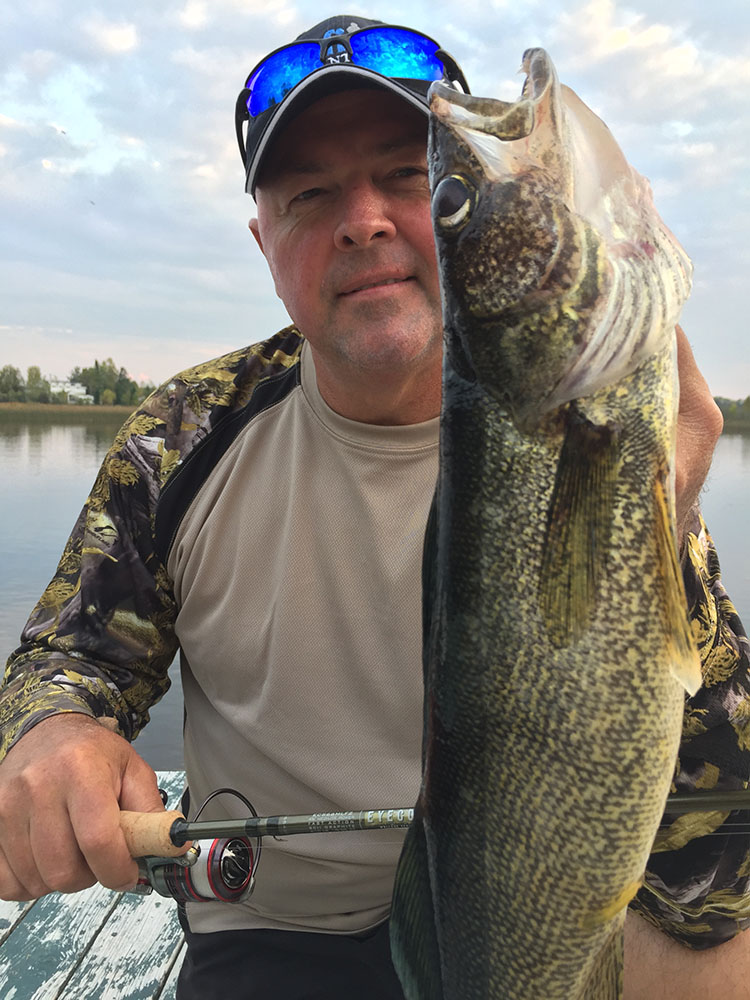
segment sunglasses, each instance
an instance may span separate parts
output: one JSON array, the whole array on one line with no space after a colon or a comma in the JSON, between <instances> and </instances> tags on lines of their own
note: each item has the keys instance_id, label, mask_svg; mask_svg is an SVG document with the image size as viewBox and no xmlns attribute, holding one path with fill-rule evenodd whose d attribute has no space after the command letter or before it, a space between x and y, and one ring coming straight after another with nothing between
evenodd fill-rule
<instances>
[{"instance_id":1,"label":"sunglasses","mask_svg":"<svg viewBox=\"0 0 750 1000\"><path fill-rule=\"evenodd\" d=\"M351 64L371 70L386 77L426 81L444 80L457 81L465 92L468 86L458 65L449 54L441 50L437 42L427 36L407 28L386 25L362 28L351 33L334 33L320 39L296 41L273 51L252 70L238 99L236 124L239 140L243 121L253 119L279 104L294 87L313 72L331 65Z\"/></svg>"}]
</instances>

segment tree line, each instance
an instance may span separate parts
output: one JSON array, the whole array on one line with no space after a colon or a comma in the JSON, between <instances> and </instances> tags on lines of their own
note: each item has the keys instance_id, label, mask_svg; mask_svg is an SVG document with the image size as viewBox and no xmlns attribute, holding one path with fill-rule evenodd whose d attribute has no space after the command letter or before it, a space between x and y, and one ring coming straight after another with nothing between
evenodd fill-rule
<instances>
[{"instance_id":1,"label":"tree line","mask_svg":"<svg viewBox=\"0 0 750 1000\"><path fill-rule=\"evenodd\" d=\"M149 384L139 384L131 378L124 367L118 367L110 357L103 361L96 360L92 366L73 368L68 378L68 382L81 384L92 397L95 405L121 405L134 406L140 403L155 387ZM65 391L55 390L48 379L42 375L39 366L28 366L25 379L20 369L8 364L0 370L0 402L67 403L68 397Z\"/></svg>"},{"instance_id":2,"label":"tree line","mask_svg":"<svg viewBox=\"0 0 750 1000\"><path fill-rule=\"evenodd\" d=\"M722 397L715 397L715 401L721 410L726 428L738 427L739 429L746 428L750 429L750 396L742 400L732 400Z\"/></svg>"},{"instance_id":3,"label":"tree line","mask_svg":"<svg viewBox=\"0 0 750 1000\"><path fill-rule=\"evenodd\" d=\"M150 384L139 384L131 378L124 367L118 367L110 357L103 361L96 360L92 366L72 369L68 378L68 382L81 384L93 398L95 405L119 405L136 406L146 398L156 387ZM63 403L69 402L66 393L53 390L48 379L43 377L38 366L28 366L25 379L19 368L6 364L0 371L0 402ZM722 412L726 426L750 427L750 396L742 400L733 400L723 397L714 397Z\"/></svg>"}]
</instances>

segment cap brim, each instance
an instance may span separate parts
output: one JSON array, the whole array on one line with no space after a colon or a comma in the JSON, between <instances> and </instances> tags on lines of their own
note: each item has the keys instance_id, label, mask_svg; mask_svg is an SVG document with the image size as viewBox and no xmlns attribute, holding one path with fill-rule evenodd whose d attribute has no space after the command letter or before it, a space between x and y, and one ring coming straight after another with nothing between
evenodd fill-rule
<instances>
[{"instance_id":1,"label":"cap brim","mask_svg":"<svg viewBox=\"0 0 750 1000\"><path fill-rule=\"evenodd\" d=\"M324 97L336 92L355 89L380 88L394 93L427 115L428 111L427 93L431 81L409 81L409 88L398 81L362 67L347 64L328 66L314 72L297 84L274 110L274 114L269 117L264 130L247 165L246 180L246 191L254 196L258 177L264 157L272 142L290 122L309 106ZM425 95L420 92L423 86Z\"/></svg>"}]
</instances>

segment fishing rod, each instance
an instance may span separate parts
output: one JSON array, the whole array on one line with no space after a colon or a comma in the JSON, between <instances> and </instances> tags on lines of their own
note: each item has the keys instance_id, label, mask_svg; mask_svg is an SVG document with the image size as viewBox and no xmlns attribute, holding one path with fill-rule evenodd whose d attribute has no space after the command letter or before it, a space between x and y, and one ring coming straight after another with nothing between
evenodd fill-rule
<instances>
[{"instance_id":1,"label":"fishing rod","mask_svg":"<svg viewBox=\"0 0 750 1000\"><path fill-rule=\"evenodd\" d=\"M407 828L415 815L413 807L384 808L292 815L259 816L249 801L234 789L219 789L208 797L199 810L196 819L189 821L177 810L154 813L121 812L121 825L130 853L139 862L139 880L132 891L143 894L155 892L184 902L209 901L240 902L252 893L260 859L262 838L307 834L321 834ZM669 795L664 813L672 816L701 812L719 812L750 811L750 790L705 790ZM239 819L199 820L200 813L214 796L222 793L233 794L251 811L251 816ZM750 834L750 816L747 821L722 824L722 829L706 836Z\"/></svg>"},{"instance_id":2,"label":"fishing rod","mask_svg":"<svg viewBox=\"0 0 750 1000\"><path fill-rule=\"evenodd\" d=\"M319 834L407 828L415 815L412 807L383 808L293 815L258 816L250 802L233 789L218 789L204 802L198 814L216 794L226 793L235 795L250 809L251 815L243 819L198 820L189 821L177 810L158 813L121 812L121 827L131 854L139 863L139 879L132 891L141 894L154 892L185 902L213 901L240 902L253 891L261 853L261 838L269 836L276 838L304 834Z\"/></svg>"},{"instance_id":3,"label":"fishing rod","mask_svg":"<svg viewBox=\"0 0 750 1000\"><path fill-rule=\"evenodd\" d=\"M196 839L241 837L258 838L265 836L280 837L301 834L345 832L367 830L407 828L413 818L414 809L406 807L294 815L261 816L253 815L248 818L199 821L189 822L178 810L153 814L121 812L121 823L131 854L135 857L157 853L167 856L180 855L185 844Z\"/></svg>"}]
</instances>

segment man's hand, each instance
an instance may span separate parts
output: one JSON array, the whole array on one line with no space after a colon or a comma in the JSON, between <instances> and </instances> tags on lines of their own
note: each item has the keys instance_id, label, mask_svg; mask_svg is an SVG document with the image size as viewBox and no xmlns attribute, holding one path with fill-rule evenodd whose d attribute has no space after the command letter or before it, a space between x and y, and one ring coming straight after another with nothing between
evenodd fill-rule
<instances>
[{"instance_id":1,"label":"man's hand","mask_svg":"<svg viewBox=\"0 0 750 1000\"><path fill-rule=\"evenodd\" d=\"M22 737L0 765L0 898L11 900L35 899L53 890L72 893L98 882L116 891L134 886L138 877L137 865L130 856L119 826L120 809L148 812L163 811L155 773L127 742L86 715L66 713L47 718Z\"/></svg>"},{"instance_id":2,"label":"man's hand","mask_svg":"<svg viewBox=\"0 0 750 1000\"><path fill-rule=\"evenodd\" d=\"M691 348L681 327L676 326L677 360L680 388L676 449L676 507L678 538L681 544L684 525L690 511L696 502L709 470L715 446L723 426L723 417L710 392L708 385L698 369Z\"/></svg>"}]
</instances>

